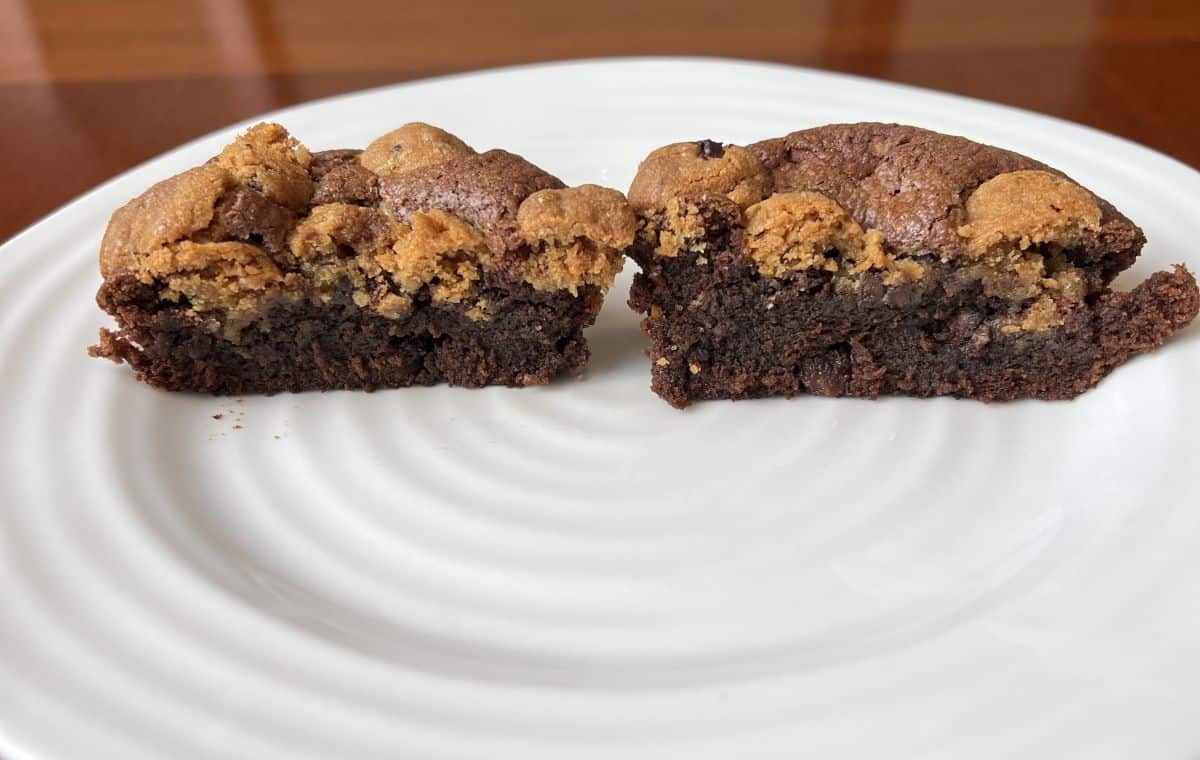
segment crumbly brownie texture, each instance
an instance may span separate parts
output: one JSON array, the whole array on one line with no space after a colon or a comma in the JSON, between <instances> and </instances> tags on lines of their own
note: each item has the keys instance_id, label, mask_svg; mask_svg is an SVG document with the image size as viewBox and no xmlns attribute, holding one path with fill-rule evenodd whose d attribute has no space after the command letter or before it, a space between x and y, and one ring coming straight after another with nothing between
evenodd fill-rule
<instances>
[{"instance_id":1,"label":"crumbly brownie texture","mask_svg":"<svg viewBox=\"0 0 1200 760\"><path fill-rule=\"evenodd\" d=\"M629 298L651 340L652 388L677 408L699 400L813 394L873 398L881 394L948 395L992 401L1022 398L1069 399L1087 390L1128 358L1155 348L1195 317L1200 301L1195 280L1184 266L1154 275L1130 292L1112 292L1108 283L1134 262L1145 240L1140 229L1100 198L1043 164L1012 152L912 127L870 123L820 127L742 147L705 140L662 147L643 160L628 196L640 219L637 239L629 252L641 267Z\"/></svg>"},{"instance_id":2,"label":"crumbly brownie texture","mask_svg":"<svg viewBox=\"0 0 1200 760\"><path fill-rule=\"evenodd\" d=\"M310 152L277 124L261 124L247 131L209 162L159 183L114 213L101 247L99 305L116 319L118 330L104 330L90 354L130 364L138 378L161 388L231 394L326 389L367 389L443 382L464 386L545 384L556 374L582 367L589 353L581 331L592 323L635 235L636 218L620 192L591 185L570 188L520 157L497 149L479 154L452 134L415 122L381 137L365 149Z\"/></svg>"}]
</instances>

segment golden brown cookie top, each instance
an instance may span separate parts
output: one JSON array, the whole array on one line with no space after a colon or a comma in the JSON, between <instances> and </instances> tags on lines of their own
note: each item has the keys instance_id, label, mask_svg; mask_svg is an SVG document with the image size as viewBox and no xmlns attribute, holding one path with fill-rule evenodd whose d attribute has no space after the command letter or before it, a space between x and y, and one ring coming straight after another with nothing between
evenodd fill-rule
<instances>
[{"instance_id":1,"label":"golden brown cookie top","mask_svg":"<svg viewBox=\"0 0 1200 760\"><path fill-rule=\"evenodd\" d=\"M578 187L540 190L527 197L519 206L517 221L520 229L528 241L569 241L580 238L589 238L598 243L617 248L623 248L632 244L637 225L636 216L623 195L618 191L586 183Z\"/></svg>"},{"instance_id":2,"label":"golden brown cookie top","mask_svg":"<svg viewBox=\"0 0 1200 760\"><path fill-rule=\"evenodd\" d=\"M705 193L725 194L743 208L761 200L769 195L772 189L770 175L757 157L742 147L722 144L709 140L671 144L654 150L641 163L629 191L629 202L640 214L663 210L672 198Z\"/></svg>"},{"instance_id":3,"label":"golden brown cookie top","mask_svg":"<svg viewBox=\"0 0 1200 760\"><path fill-rule=\"evenodd\" d=\"M222 308L246 314L263 298L281 295L326 299L339 282L350 282L355 302L392 318L403 316L419 293L427 290L433 301L468 304L473 319L487 317L476 292L487 271L504 280L523 280L538 289L577 292L584 286L608 287L623 260L622 249L632 242L636 219L621 193L595 186L571 188L520 157L497 149L478 155L454 136L428 125L413 122L378 139L365 151L333 150L312 154L278 124L259 124L247 130L208 163L159 183L114 213L100 251L101 274L130 273L146 284L162 284L164 294L198 309Z\"/></svg>"},{"instance_id":4,"label":"golden brown cookie top","mask_svg":"<svg viewBox=\"0 0 1200 760\"><path fill-rule=\"evenodd\" d=\"M811 269L858 274L874 269L883 270L885 282L892 284L921 278L925 270L919 263L898 261L884 250L882 234L874 230L865 230L836 202L824 195L814 192L789 192L776 194L746 209L745 242L748 254L762 275L776 278Z\"/></svg>"},{"instance_id":5,"label":"golden brown cookie top","mask_svg":"<svg viewBox=\"0 0 1200 760\"><path fill-rule=\"evenodd\" d=\"M811 192L779 193L746 209L746 247L761 273L776 278L789 272L810 269L838 270L843 257L860 259L866 244L866 232L835 202L822 194Z\"/></svg>"},{"instance_id":6,"label":"golden brown cookie top","mask_svg":"<svg viewBox=\"0 0 1200 760\"><path fill-rule=\"evenodd\" d=\"M216 163L230 172L236 180L260 192L270 200L294 211L303 210L309 203L315 189L308 170L313 158L308 150L278 124L262 123L252 127L223 150L217 158Z\"/></svg>"},{"instance_id":7,"label":"golden brown cookie top","mask_svg":"<svg viewBox=\"0 0 1200 760\"><path fill-rule=\"evenodd\" d=\"M420 122L411 122L378 138L369 144L359 157L362 166L380 176L407 171L432 164L443 163L457 157L474 154L474 150L457 137L439 128Z\"/></svg>"},{"instance_id":8,"label":"golden brown cookie top","mask_svg":"<svg viewBox=\"0 0 1200 760\"><path fill-rule=\"evenodd\" d=\"M214 211L220 198L237 183L235 179L226 169L207 163L157 183L142 194L124 205L113 214L101 244L99 261L102 277L121 269L130 270L136 267L135 254L151 251L205 229L213 221Z\"/></svg>"},{"instance_id":9,"label":"golden brown cookie top","mask_svg":"<svg viewBox=\"0 0 1200 760\"><path fill-rule=\"evenodd\" d=\"M771 172L777 191L815 191L824 193L845 208L861 225L881 231L890 250L901 255L935 255L944 260L973 256L959 230L968 222L966 202L979 187L1002 175L1036 172L1037 176L1052 175L1078 187L1060 173L1027 156L960 137L904 125L863 123L830 125L801 131L748 146ZM1142 235L1134 224L1101 199L1093 198L1101 213L1098 225L1082 244L1094 258L1126 249ZM1036 223L1034 219L1019 220L1010 216L1010 222ZM1003 179L999 186L1012 188ZM1010 229L1018 238L1024 233Z\"/></svg>"},{"instance_id":10,"label":"golden brown cookie top","mask_svg":"<svg viewBox=\"0 0 1200 760\"><path fill-rule=\"evenodd\" d=\"M775 193L818 192L835 202L865 229L879 230L890 253L901 256L974 257L968 247L981 245L981 232L971 234L972 243L959 230L981 230L979 219L969 220L968 198L996 207L1001 190L1009 199L1003 222L993 219L987 235L1053 242L1042 226L1063 223L1078 234L1079 243L1093 259L1131 249L1141 238L1141 231L1114 208L1040 162L1014 152L915 127L894 124L860 123L821 126L737 148L708 141L672 144L654 151L643 161L629 191L630 202L641 216L657 224L672 198L686 198L715 192L731 196L743 209ZM1017 214L1012 207L1037 193L1058 193L1073 204L1058 221L1039 218L1033 208ZM1016 179L997 179L1010 174Z\"/></svg>"},{"instance_id":11,"label":"golden brown cookie top","mask_svg":"<svg viewBox=\"0 0 1200 760\"><path fill-rule=\"evenodd\" d=\"M414 293L427 285L434 300L459 304L469 297L475 285L482 278L482 269L488 259L488 250L482 234L473 226L450 213L435 209L428 212L415 212L411 218L411 226L407 233L401 236L391 251L382 254L379 258L380 265L395 277L404 290Z\"/></svg>"},{"instance_id":12,"label":"golden brown cookie top","mask_svg":"<svg viewBox=\"0 0 1200 760\"><path fill-rule=\"evenodd\" d=\"M591 285L606 291L624 265L624 249L633 243L637 225L636 216L622 194L617 191L593 185L584 185L572 188L538 190L524 200L518 210L518 227L535 254L525 261L522 271L523 278L539 290L548 291L565 289L576 295L580 287Z\"/></svg>"},{"instance_id":13,"label":"golden brown cookie top","mask_svg":"<svg viewBox=\"0 0 1200 760\"><path fill-rule=\"evenodd\" d=\"M296 226L289 240L291 250L298 260L309 261L331 257L346 257L351 255L378 253L392 246L406 231L405 227L373 208L343 203L332 203L313 207L308 215Z\"/></svg>"},{"instance_id":14,"label":"golden brown cookie top","mask_svg":"<svg viewBox=\"0 0 1200 760\"><path fill-rule=\"evenodd\" d=\"M1085 232L1099 231L1102 212L1096 200L1090 192L1064 177L1040 170L1021 170L997 175L982 184L967 198L965 206L965 222L958 230L959 235L967 239L969 252L981 254L999 247L1017 248L1021 250L1047 243L1068 247L1079 244Z\"/></svg>"}]
</instances>

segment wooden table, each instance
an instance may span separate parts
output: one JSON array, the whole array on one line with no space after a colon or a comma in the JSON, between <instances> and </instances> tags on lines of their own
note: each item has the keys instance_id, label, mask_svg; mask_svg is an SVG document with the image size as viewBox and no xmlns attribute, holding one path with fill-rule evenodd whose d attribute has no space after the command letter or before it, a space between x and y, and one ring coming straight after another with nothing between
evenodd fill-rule
<instances>
[{"instance_id":1,"label":"wooden table","mask_svg":"<svg viewBox=\"0 0 1200 760\"><path fill-rule=\"evenodd\" d=\"M964 0L678 1L472 0L258 0L198 0L181 4L152 0L0 0L0 91L1 241L95 184L173 146L241 118L296 102L364 87L498 65L576 57L658 54L696 54L760 59L833 69L956 92L1042 111L1114 132L1200 167L1200 0L1009 0L981 3Z\"/></svg>"}]
</instances>

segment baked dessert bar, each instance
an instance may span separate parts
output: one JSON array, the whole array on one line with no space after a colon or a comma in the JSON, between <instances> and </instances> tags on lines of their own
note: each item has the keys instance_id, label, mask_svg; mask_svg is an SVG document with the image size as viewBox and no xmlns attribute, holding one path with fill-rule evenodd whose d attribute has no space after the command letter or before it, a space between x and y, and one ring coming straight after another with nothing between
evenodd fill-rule
<instances>
[{"instance_id":1,"label":"baked dessert bar","mask_svg":"<svg viewBox=\"0 0 1200 760\"><path fill-rule=\"evenodd\" d=\"M159 183L114 213L100 250L101 287L96 300L116 320L117 330L103 330L90 354L130 364L136 377L158 388L228 394L337 389L367 389L445 383L461 386L545 384L557 374L582 368L589 354L582 330L592 324L635 233L635 218L622 193L592 185L570 187L517 155L500 150L478 153L452 134L414 122L378 138L364 150L309 151L278 124L260 124L247 131L207 163Z\"/></svg>"},{"instance_id":2,"label":"baked dessert bar","mask_svg":"<svg viewBox=\"0 0 1200 760\"><path fill-rule=\"evenodd\" d=\"M1200 301L1195 280L1183 265L1153 275L1128 293L1110 290L1112 278L1133 263L1144 243L1143 232L1116 209L1056 170L1016 153L908 126L866 123L818 127L742 147L705 140L660 147L643 161L628 194L640 224L630 255L639 265L629 304L645 316L654 391L677 408L699 400L812 394L874 398L879 395L954 396L992 401L1022 398L1069 399L1089 389L1128 358L1154 349L1195 317Z\"/></svg>"}]
</instances>

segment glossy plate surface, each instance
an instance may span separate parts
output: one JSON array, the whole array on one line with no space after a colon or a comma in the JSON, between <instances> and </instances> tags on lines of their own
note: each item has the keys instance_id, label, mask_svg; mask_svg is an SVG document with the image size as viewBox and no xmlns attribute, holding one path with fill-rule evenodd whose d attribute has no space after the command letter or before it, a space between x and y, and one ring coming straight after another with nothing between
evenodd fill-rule
<instances>
[{"instance_id":1,"label":"glossy plate surface","mask_svg":"<svg viewBox=\"0 0 1200 760\"><path fill-rule=\"evenodd\" d=\"M637 318L624 304L631 272L623 274L590 336L594 357L584 379L524 390L439 388L228 399L157 392L84 352L107 319L95 306L97 245L111 210L158 180L214 155L240 124L149 162L77 200L0 249L0 755L13 760L75 758L597 758L1181 758L1200 758L1200 404L1200 333L1194 326L1155 355L1134 360L1077 402L991 405L957 401L799 399L702 404L680 414L651 394ZM409 119L440 124L478 148L508 147L565 179L626 188L641 156L665 142L707 137L742 143L832 121L881 120L913 123L1022 151L1063 169L1143 225L1151 241L1124 286L1181 260L1200 270L1200 174L1153 151L1071 124L976 101L815 71L713 60L638 60L562 64L503 70L378 89L272 113L313 149L357 146Z\"/></svg>"}]
</instances>

